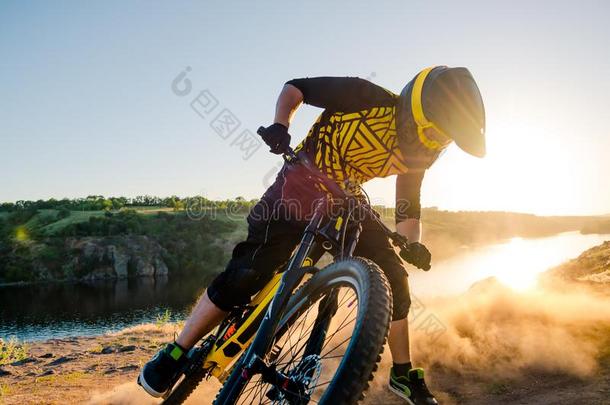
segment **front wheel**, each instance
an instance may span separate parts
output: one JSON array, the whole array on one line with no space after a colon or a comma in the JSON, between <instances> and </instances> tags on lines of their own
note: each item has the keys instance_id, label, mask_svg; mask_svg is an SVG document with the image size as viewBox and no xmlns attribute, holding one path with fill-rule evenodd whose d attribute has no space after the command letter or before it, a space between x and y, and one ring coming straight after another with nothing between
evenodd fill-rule
<instances>
[{"instance_id":1,"label":"front wheel","mask_svg":"<svg viewBox=\"0 0 610 405\"><path fill-rule=\"evenodd\" d=\"M290 379L290 384L277 384L259 374L245 376L240 365L235 368L216 398L215 405L264 403L291 404L318 403L333 404L353 404L362 398L375 371L388 334L392 305L391 293L385 276L373 262L360 258L348 258L331 264L317 273L291 297L268 351L262 358L277 374ZM238 390L231 389L238 385L242 388Z\"/></svg>"}]
</instances>

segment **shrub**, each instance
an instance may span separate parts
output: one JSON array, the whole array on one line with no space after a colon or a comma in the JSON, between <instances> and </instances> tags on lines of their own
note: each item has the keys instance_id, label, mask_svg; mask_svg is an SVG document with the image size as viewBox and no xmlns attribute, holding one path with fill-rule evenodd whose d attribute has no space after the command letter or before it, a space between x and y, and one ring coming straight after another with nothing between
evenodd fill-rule
<instances>
[{"instance_id":1,"label":"shrub","mask_svg":"<svg viewBox=\"0 0 610 405\"><path fill-rule=\"evenodd\" d=\"M56 216L56 220L60 220L68 217L71 215L71 211L65 208L61 208L58 212Z\"/></svg>"},{"instance_id":2,"label":"shrub","mask_svg":"<svg viewBox=\"0 0 610 405\"><path fill-rule=\"evenodd\" d=\"M28 347L26 343L22 342L20 343L15 337L11 337L6 341L0 337L0 365L5 365L17 361L22 360L28 357Z\"/></svg>"}]
</instances>

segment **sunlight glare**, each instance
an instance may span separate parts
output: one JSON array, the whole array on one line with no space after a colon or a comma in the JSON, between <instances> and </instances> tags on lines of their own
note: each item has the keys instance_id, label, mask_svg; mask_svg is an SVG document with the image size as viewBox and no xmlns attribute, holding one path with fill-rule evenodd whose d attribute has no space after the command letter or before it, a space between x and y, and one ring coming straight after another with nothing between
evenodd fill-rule
<instances>
[{"instance_id":1,"label":"sunlight glare","mask_svg":"<svg viewBox=\"0 0 610 405\"><path fill-rule=\"evenodd\" d=\"M538 266L534 252L527 252L524 248L527 244L523 243L523 239L519 237L514 237L504 247L504 252L502 261L496 261L494 268L491 275L497 278L503 284L516 291L523 291L531 289L536 286L538 273L547 269L542 266Z\"/></svg>"}]
</instances>

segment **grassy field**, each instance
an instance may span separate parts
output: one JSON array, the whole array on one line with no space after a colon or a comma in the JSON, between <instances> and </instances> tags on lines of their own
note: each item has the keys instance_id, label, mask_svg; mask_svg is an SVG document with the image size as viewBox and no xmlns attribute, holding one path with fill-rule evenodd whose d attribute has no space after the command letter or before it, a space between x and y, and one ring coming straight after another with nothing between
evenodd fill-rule
<instances>
[{"instance_id":1,"label":"grassy field","mask_svg":"<svg viewBox=\"0 0 610 405\"><path fill-rule=\"evenodd\" d=\"M41 228L45 235L52 236L66 227L75 224L88 221L92 217L100 217L105 215L106 211L99 210L101 211L70 211L70 216L52 222L45 225ZM140 214L147 215L154 215L163 212L170 214L174 214L175 212L172 208L162 207L134 207L133 209ZM33 217L25 226L35 226L46 217L53 217L57 215L58 210L39 210L39 214Z\"/></svg>"},{"instance_id":2,"label":"grassy field","mask_svg":"<svg viewBox=\"0 0 610 405\"><path fill-rule=\"evenodd\" d=\"M108 245L120 253L121 260L126 260L131 272L138 272L138 266L147 271L150 267L174 273L209 275L220 271L230 256L234 245L245 237L246 231L245 212L231 216L222 214L191 219L184 210L177 211L164 207L138 207L114 211L82 211L59 209L46 209L13 211L8 219L0 221L0 283L29 282L52 279L57 280L70 280L87 276L107 267L115 258L114 253L110 253ZM97 249L94 256L81 248L84 241Z\"/></svg>"},{"instance_id":3,"label":"grassy field","mask_svg":"<svg viewBox=\"0 0 610 405\"><path fill-rule=\"evenodd\" d=\"M44 234L51 236L58 232L67 226L78 223L88 221L92 217L101 217L106 213L103 211L70 211L70 215L67 217L53 222L46 225L41 228ZM45 214L39 214L33 218L29 222L37 220L37 216L38 217ZM42 210L40 211L47 211L47 210ZM54 210L48 210L49 212Z\"/></svg>"},{"instance_id":4,"label":"grassy field","mask_svg":"<svg viewBox=\"0 0 610 405\"><path fill-rule=\"evenodd\" d=\"M599 222L600 218L588 217L540 217L527 214L496 212L456 212L440 211L433 209L424 209L422 215L424 234L424 241L433 245L447 245L442 248L448 255L463 246L469 246L488 243L516 236L527 237L534 237L545 236L567 231L581 230L588 224ZM37 214L22 225L28 229L40 229L43 235L53 236L68 226L89 221L90 217L103 217L107 211L70 211L70 215L64 218L57 219L58 210L50 209L40 209ZM221 211L215 213L217 220L237 223L238 226L231 241L237 240L244 237L247 229L245 214L227 216ZM139 215L150 216L162 213L173 215L184 211L175 212L172 208L162 207L132 207ZM384 221L390 228L394 227L393 209L382 209L381 213ZM10 213L0 212L1 217L5 217Z\"/></svg>"}]
</instances>

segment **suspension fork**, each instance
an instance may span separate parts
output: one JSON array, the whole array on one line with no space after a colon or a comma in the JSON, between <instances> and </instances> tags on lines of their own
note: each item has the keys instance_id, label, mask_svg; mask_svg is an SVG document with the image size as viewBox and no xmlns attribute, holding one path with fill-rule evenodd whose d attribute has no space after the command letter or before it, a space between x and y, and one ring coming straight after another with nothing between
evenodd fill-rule
<instances>
[{"instance_id":1,"label":"suspension fork","mask_svg":"<svg viewBox=\"0 0 610 405\"><path fill-rule=\"evenodd\" d=\"M303 356L304 358L310 355L320 355L322 349L324 344L330 323L338 308L338 290L334 289L331 293L323 298L318 305L318 313L314 325L310 334L311 337L306 344Z\"/></svg>"},{"instance_id":2,"label":"suspension fork","mask_svg":"<svg viewBox=\"0 0 610 405\"><path fill-rule=\"evenodd\" d=\"M312 338L307 343L303 356L304 358L310 355L320 355L331 321L338 309L338 290L334 289L331 293L323 298L318 305L318 313L310 335ZM345 250L341 251L339 257L344 258L352 256L358 241L362 228L360 221L350 234ZM347 232L346 228L344 231Z\"/></svg>"},{"instance_id":3,"label":"suspension fork","mask_svg":"<svg viewBox=\"0 0 610 405\"><path fill-rule=\"evenodd\" d=\"M356 246L359 240L360 235L362 231L362 224L359 222L351 234L347 244L346 249L342 253L340 257L345 258L353 256Z\"/></svg>"},{"instance_id":4,"label":"suspension fork","mask_svg":"<svg viewBox=\"0 0 610 405\"><path fill-rule=\"evenodd\" d=\"M338 310L338 290L336 289L323 298L318 305L318 313L310 335L312 338L307 343L303 356L304 358L310 355L319 355L323 347L331 320ZM349 238L345 249L339 252L339 258L345 258L353 256L354 251L359 239L362 230L362 226L359 221L357 225L349 235ZM344 229L343 232L348 232L348 229ZM343 226L347 226L346 222Z\"/></svg>"}]
</instances>

